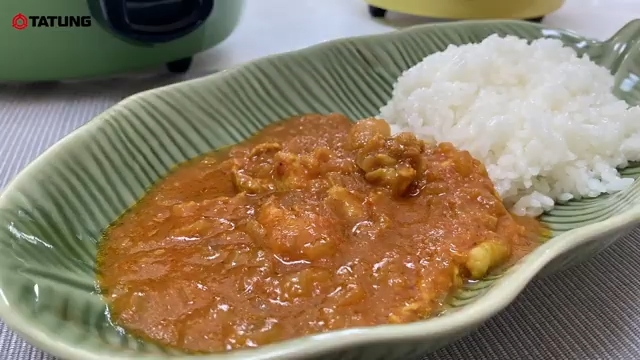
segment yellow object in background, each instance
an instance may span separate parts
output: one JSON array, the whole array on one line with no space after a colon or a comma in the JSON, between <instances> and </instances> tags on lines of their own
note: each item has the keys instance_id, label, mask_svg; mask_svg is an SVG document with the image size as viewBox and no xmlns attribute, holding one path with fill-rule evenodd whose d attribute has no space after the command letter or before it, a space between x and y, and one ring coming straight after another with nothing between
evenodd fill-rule
<instances>
[{"instance_id":1,"label":"yellow object in background","mask_svg":"<svg viewBox=\"0 0 640 360\"><path fill-rule=\"evenodd\" d=\"M364 0L369 4L371 15L375 17L384 17L386 10L420 16L447 19L529 19L540 18L558 9L564 4L564 0Z\"/></svg>"}]
</instances>

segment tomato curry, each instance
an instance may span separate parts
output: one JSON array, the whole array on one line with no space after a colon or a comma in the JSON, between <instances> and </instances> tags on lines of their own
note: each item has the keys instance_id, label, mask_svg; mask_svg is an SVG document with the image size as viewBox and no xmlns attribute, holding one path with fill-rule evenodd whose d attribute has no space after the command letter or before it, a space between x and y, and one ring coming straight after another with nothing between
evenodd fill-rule
<instances>
[{"instance_id":1,"label":"tomato curry","mask_svg":"<svg viewBox=\"0 0 640 360\"><path fill-rule=\"evenodd\" d=\"M405 132L392 136L387 122L371 118L354 123L340 114L302 116L271 125L250 140L226 150L211 153L182 165L153 187L146 196L106 231L98 256L99 283L110 306L113 320L132 334L192 352L214 352L256 346L303 335L350 327L410 322L434 315L448 295L465 280L481 278L491 269L526 253L536 242L530 229L505 209L482 164L465 151L457 151L450 143L428 144Z\"/></svg>"}]
</instances>

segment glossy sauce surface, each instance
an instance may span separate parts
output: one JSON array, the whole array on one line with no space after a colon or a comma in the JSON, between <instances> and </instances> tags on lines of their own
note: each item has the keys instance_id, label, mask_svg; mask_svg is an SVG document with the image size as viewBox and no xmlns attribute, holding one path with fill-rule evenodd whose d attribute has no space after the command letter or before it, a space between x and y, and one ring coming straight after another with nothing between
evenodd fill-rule
<instances>
[{"instance_id":1,"label":"glossy sauce surface","mask_svg":"<svg viewBox=\"0 0 640 360\"><path fill-rule=\"evenodd\" d=\"M153 187L148 194L105 233L98 256L99 283L111 308L113 320L133 334L192 352L215 352L255 346L314 333L349 327L408 322L434 315L448 294L466 279L483 277L490 269L520 257L536 244L536 221L523 222L509 214L498 197L483 166L465 151L459 151L449 144L430 145L416 139L412 134L390 135L387 123L369 118L355 124L342 115L305 115L272 125L248 141L225 151L214 152L184 164Z\"/></svg>"}]
</instances>

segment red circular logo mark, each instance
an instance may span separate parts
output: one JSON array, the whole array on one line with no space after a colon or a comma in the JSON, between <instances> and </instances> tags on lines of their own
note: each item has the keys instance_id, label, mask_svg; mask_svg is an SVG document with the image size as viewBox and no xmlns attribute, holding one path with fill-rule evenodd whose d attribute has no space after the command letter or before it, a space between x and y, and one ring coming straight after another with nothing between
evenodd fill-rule
<instances>
[{"instance_id":1,"label":"red circular logo mark","mask_svg":"<svg viewBox=\"0 0 640 360\"><path fill-rule=\"evenodd\" d=\"M12 21L12 25L14 28L18 30L22 30L28 27L28 20L26 16L21 13L19 13L13 17Z\"/></svg>"}]
</instances>

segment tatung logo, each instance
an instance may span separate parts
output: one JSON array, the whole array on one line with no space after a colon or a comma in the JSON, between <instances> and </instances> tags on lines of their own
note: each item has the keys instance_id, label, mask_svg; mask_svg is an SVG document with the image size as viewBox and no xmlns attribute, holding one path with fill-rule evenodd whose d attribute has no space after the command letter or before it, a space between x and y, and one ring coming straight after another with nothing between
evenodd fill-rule
<instances>
[{"instance_id":1,"label":"tatung logo","mask_svg":"<svg viewBox=\"0 0 640 360\"><path fill-rule=\"evenodd\" d=\"M23 14L19 13L13 17L12 21L12 25L14 28L18 30L22 30L28 27L28 21L27 17Z\"/></svg>"},{"instance_id":2,"label":"tatung logo","mask_svg":"<svg viewBox=\"0 0 640 360\"><path fill-rule=\"evenodd\" d=\"M18 30L23 30L29 27L42 27L49 28L72 27L87 27L91 26L92 20L90 16L27 16L21 13L17 13L12 19L12 27Z\"/></svg>"}]
</instances>

